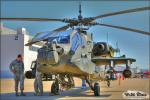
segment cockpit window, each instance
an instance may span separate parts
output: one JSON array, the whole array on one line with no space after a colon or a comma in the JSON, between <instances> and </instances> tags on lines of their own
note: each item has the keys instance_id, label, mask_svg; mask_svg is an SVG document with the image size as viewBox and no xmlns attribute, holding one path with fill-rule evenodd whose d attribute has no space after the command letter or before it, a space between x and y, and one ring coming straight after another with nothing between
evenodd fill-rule
<instances>
[{"instance_id":1,"label":"cockpit window","mask_svg":"<svg viewBox=\"0 0 150 100\"><path fill-rule=\"evenodd\" d=\"M31 66L31 70L32 69L36 68L36 62L32 62Z\"/></svg>"},{"instance_id":2,"label":"cockpit window","mask_svg":"<svg viewBox=\"0 0 150 100\"><path fill-rule=\"evenodd\" d=\"M71 29L69 30L63 31L58 33L58 34L51 36L48 38L48 42L56 42L61 44L65 44L70 43L70 33L74 30Z\"/></svg>"},{"instance_id":3,"label":"cockpit window","mask_svg":"<svg viewBox=\"0 0 150 100\"><path fill-rule=\"evenodd\" d=\"M51 37L49 38L49 42L56 42L62 44L66 44L70 43L70 36L58 36L56 37Z\"/></svg>"},{"instance_id":4,"label":"cockpit window","mask_svg":"<svg viewBox=\"0 0 150 100\"><path fill-rule=\"evenodd\" d=\"M57 42L60 43L67 44L65 43L70 43L70 36L60 36Z\"/></svg>"}]
</instances>

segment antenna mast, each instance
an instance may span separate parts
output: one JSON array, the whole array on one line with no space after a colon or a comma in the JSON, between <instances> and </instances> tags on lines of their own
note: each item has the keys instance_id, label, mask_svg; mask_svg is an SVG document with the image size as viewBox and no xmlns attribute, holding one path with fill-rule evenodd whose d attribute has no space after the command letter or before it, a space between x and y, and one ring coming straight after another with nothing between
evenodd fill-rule
<instances>
[{"instance_id":1,"label":"antenna mast","mask_svg":"<svg viewBox=\"0 0 150 100\"><path fill-rule=\"evenodd\" d=\"M78 19L81 20L82 19L82 15L80 14L82 14L82 10L81 1L79 3L79 14Z\"/></svg>"},{"instance_id":2,"label":"antenna mast","mask_svg":"<svg viewBox=\"0 0 150 100\"><path fill-rule=\"evenodd\" d=\"M119 54L120 57L121 55L120 50L118 44L118 40L116 43L116 48Z\"/></svg>"}]
</instances>

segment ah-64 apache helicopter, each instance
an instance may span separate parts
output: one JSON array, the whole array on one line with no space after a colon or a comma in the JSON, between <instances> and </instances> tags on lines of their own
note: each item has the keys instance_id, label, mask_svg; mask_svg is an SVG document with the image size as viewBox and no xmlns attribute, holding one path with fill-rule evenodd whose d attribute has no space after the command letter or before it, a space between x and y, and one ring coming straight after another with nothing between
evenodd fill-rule
<instances>
[{"instance_id":1,"label":"ah-64 apache helicopter","mask_svg":"<svg viewBox=\"0 0 150 100\"><path fill-rule=\"evenodd\" d=\"M114 66L118 64L126 64L126 68L123 72L124 77L128 78L131 77L130 65L134 62L135 62L135 59L123 57L114 57L113 54L119 50L115 49L111 47L111 46L104 42L100 42L94 43L93 41L92 34L87 32L87 31L89 27L98 25L103 26L115 28L130 31L140 33L147 35L150 35L150 33L148 32L143 31L135 29L112 25L95 22L96 19L102 18L123 14L142 11L149 10L150 10L150 7L145 7L132 9L116 12L101 15L94 17L83 18L81 14L81 3L79 6L79 15L77 19L60 19L38 18L0 18L2 20L28 21L57 21L67 23L69 24L54 30L50 32L43 32L39 33L28 43L25 45L28 46L43 41L44 43L43 47L38 50L38 53L37 60L40 65L37 70L43 73L50 73L56 76L51 88L53 93L56 94L59 92L59 84L64 84L68 87L70 87L70 88L74 86L74 82L73 77L78 77L86 80L90 87L94 92L95 97L96 96L100 95L100 90L99 83L96 82L97 81L106 79L106 73L99 69L101 65L107 65L112 69L114 70ZM59 34L65 34L63 33L67 33L69 34L65 36ZM66 29L71 28L70 31ZM83 46L82 43L84 40L84 44ZM76 39L74 39L74 38L76 34ZM95 82L93 86L92 82ZM83 41L81 41L81 37L83 40ZM71 49L75 47L75 49Z\"/></svg>"}]
</instances>

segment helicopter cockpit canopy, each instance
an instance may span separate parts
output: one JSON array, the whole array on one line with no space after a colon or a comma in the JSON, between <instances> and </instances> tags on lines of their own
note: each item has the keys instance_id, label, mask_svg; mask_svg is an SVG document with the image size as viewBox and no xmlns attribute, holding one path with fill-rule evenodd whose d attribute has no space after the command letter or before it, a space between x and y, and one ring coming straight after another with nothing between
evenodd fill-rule
<instances>
[{"instance_id":1,"label":"helicopter cockpit canopy","mask_svg":"<svg viewBox=\"0 0 150 100\"><path fill-rule=\"evenodd\" d=\"M68 30L56 33L54 32L44 32L44 35L43 32L39 33L37 35L36 34L32 40L32 42L41 41L56 42L60 44L66 44L70 43L70 33L74 30L70 29Z\"/></svg>"},{"instance_id":2,"label":"helicopter cockpit canopy","mask_svg":"<svg viewBox=\"0 0 150 100\"><path fill-rule=\"evenodd\" d=\"M70 42L70 33L74 30L71 29L69 30L65 30L67 31L60 32L56 35L55 35L48 37L48 42L55 42L59 44L69 44Z\"/></svg>"},{"instance_id":3,"label":"helicopter cockpit canopy","mask_svg":"<svg viewBox=\"0 0 150 100\"><path fill-rule=\"evenodd\" d=\"M59 55L67 54L66 53L66 51L70 49L66 49L67 46L65 45L70 43L70 33L74 30L69 29L71 30L68 30L54 34L53 36L53 34L49 36L47 33L47 37L45 39L47 38L47 41L43 47L38 50L38 61L42 64L49 64L49 65L53 64L57 64L59 61Z\"/></svg>"}]
</instances>

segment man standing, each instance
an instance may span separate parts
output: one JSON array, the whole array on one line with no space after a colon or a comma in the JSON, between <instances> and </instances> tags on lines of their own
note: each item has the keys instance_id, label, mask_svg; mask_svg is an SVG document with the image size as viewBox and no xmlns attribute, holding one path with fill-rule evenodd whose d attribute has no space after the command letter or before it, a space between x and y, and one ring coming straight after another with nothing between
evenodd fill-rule
<instances>
[{"instance_id":1,"label":"man standing","mask_svg":"<svg viewBox=\"0 0 150 100\"><path fill-rule=\"evenodd\" d=\"M9 65L10 71L14 74L15 86L16 96L19 96L18 93L18 85L20 81L20 87L21 95L20 93L21 96L25 96L24 92L23 94L24 86L24 66L23 59L21 54L19 54L15 60L11 62L10 67Z\"/></svg>"}]
</instances>

